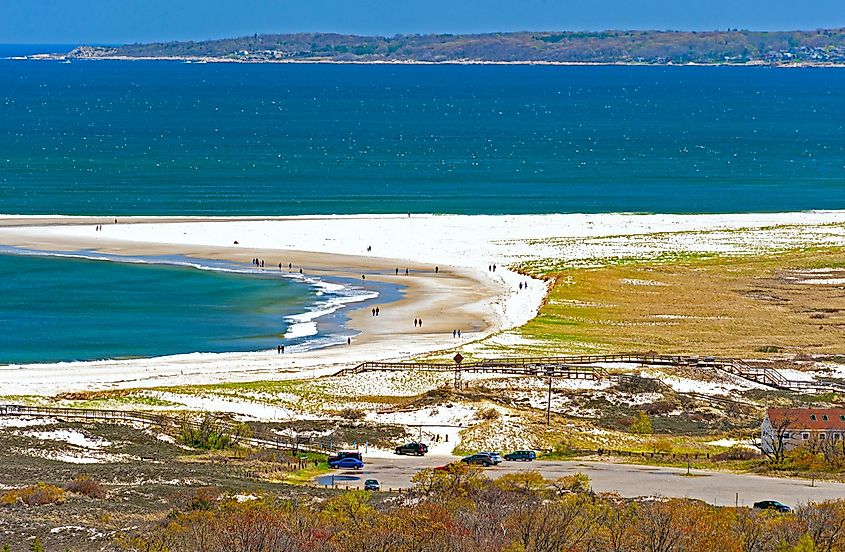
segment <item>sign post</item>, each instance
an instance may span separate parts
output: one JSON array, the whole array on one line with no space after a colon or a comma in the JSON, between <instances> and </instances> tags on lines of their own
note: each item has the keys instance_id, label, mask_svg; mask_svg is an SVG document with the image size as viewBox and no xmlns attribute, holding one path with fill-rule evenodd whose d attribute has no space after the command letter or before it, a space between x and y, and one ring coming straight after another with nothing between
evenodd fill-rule
<instances>
[{"instance_id":1,"label":"sign post","mask_svg":"<svg viewBox=\"0 0 845 552\"><path fill-rule=\"evenodd\" d=\"M455 363L454 386L457 390L461 388L461 372L460 365L464 357L458 352L453 358Z\"/></svg>"}]
</instances>

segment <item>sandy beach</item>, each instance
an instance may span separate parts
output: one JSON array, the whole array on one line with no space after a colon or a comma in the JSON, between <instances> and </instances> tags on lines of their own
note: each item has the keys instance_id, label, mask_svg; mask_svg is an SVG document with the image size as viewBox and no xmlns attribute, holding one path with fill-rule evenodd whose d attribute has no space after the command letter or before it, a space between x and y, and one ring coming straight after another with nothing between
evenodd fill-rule
<instances>
[{"instance_id":1,"label":"sandy beach","mask_svg":"<svg viewBox=\"0 0 845 552\"><path fill-rule=\"evenodd\" d=\"M0 367L0 395L49 395L76 390L128 388L290 378L333 373L343 367L369 360L401 359L449 348L524 324L535 315L546 294L546 283L505 268L522 261L593 262L597 259L687 251L739 254L812 245L845 245L845 211L816 211L793 213L716 215L681 215L585 214L496 216L411 215L306 216L275 218L220 218L118 217L52 217L0 216L0 245L54 252L91 252L138 257L165 255L239 262L248 267L252 258L265 258L265 270L289 270L320 278L354 278L364 285L382 282L403 285L403 299L380 306L380 317L352 306L349 326L360 333L351 344L279 356L275 351L214 354L196 353L156 358ZM462 340L453 339L452 329L462 329ZM423 318L423 329L413 326L413 318Z\"/></svg>"}]
</instances>

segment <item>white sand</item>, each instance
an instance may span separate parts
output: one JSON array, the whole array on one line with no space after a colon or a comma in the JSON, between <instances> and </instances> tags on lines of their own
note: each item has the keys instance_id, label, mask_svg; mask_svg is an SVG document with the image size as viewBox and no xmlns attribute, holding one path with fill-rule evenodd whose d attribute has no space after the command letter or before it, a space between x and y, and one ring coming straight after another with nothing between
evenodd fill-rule
<instances>
[{"instance_id":1,"label":"white sand","mask_svg":"<svg viewBox=\"0 0 845 552\"><path fill-rule=\"evenodd\" d=\"M845 245L845 210L795 213L708 215L633 215L629 214L488 216L382 215L294 217L268 220L157 220L138 222L125 217L119 224L105 224L99 233L88 219L0 216L0 244L40 243L75 244L96 250L99 244L124 244L129 251L133 246L163 244L231 251L244 248L346 255L383 260L392 259L433 266L455 267L497 284L499 292L479 307L496 315L487 332L464 336L466 341L520 325L534 317L546 291L545 284L504 269L504 264L553 258L557 263L588 261L617 257L640 257L675 252L749 253L808 245ZM359 347L338 347L279 356L274 353L193 354L149 359L0 367L0 394L54 394L65 390L144 387L178 384L289 378L325 374L359 361L403 358L456 345L455 341L436 335L405 334ZM496 263L496 273L487 269ZM530 284L520 291L519 283Z\"/></svg>"}]
</instances>

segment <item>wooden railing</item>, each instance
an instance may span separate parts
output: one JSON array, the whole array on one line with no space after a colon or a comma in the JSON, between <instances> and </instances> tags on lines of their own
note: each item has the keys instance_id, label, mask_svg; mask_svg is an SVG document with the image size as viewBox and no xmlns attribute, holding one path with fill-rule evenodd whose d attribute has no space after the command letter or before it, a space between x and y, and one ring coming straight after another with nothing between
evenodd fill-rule
<instances>
[{"instance_id":1,"label":"wooden railing","mask_svg":"<svg viewBox=\"0 0 845 552\"><path fill-rule=\"evenodd\" d=\"M695 366L724 371L745 379L773 388L801 392L845 392L845 385L833 382L793 380L787 378L776 369L763 366L752 366L742 360L733 358L646 354L627 354L585 355L511 358L489 359L469 362L455 363L364 362L354 367L343 369L334 375L339 376L375 371L401 371L410 370L465 373L496 373L518 375L556 377L571 379L602 379L608 377L608 373L604 368L584 365L602 363L633 363L651 365Z\"/></svg>"}]
</instances>

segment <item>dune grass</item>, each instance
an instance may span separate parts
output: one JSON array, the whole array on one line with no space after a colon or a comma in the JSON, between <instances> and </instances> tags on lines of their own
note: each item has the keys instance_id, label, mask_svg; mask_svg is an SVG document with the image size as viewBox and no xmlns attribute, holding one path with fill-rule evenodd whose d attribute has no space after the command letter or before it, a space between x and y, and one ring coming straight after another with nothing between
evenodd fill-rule
<instances>
[{"instance_id":1,"label":"dune grass","mask_svg":"<svg viewBox=\"0 0 845 552\"><path fill-rule=\"evenodd\" d=\"M554 274L554 284L538 316L519 330L525 337L541 340L549 352L562 353L650 351L675 354L710 354L752 357L802 353L840 353L845 330L845 284L845 248L817 248L762 255L705 258L693 256L675 258L672 263L643 261L599 267L563 270Z\"/></svg>"}]
</instances>

